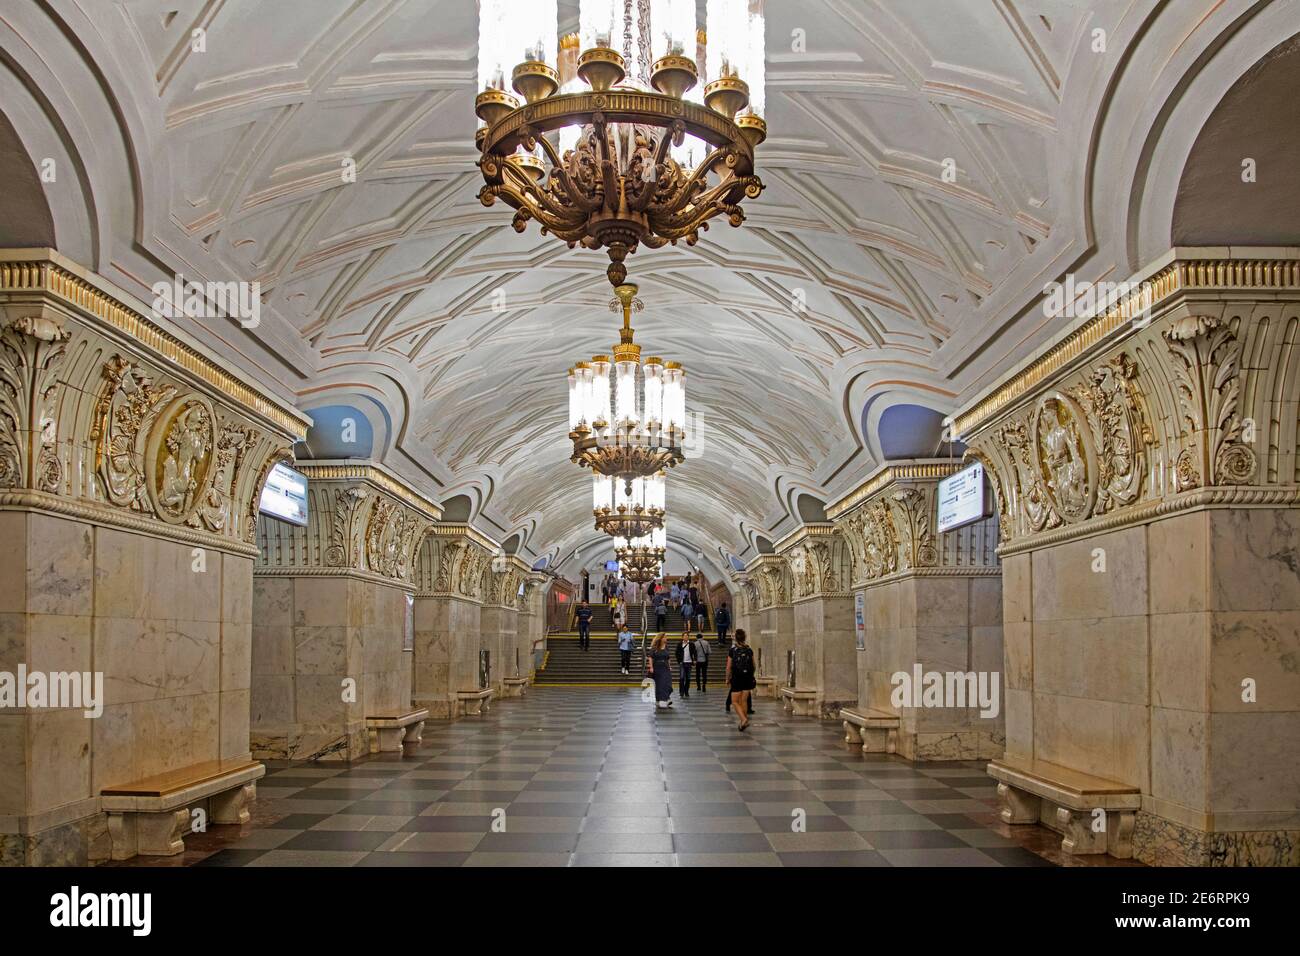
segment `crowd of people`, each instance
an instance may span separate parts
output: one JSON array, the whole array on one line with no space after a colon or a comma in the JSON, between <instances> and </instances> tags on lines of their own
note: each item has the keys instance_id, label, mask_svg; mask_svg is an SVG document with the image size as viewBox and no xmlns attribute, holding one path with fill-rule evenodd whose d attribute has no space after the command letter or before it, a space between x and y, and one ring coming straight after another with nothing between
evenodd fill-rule
<instances>
[{"instance_id":1,"label":"crowd of people","mask_svg":"<svg viewBox=\"0 0 1300 956\"><path fill-rule=\"evenodd\" d=\"M707 610L702 590L706 584L698 571L680 577L649 582L644 588L608 572L600 581L600 601L609 605L618 643L621 673L629 676L637 637L625 612L628 605L645 602L654 618L654 636L645 655L647 677L653 679L656 707L663 710L672 707L673 688L670 662L675 659L679 675L677 694L684 699L690 696L693 677L696 692L707 693L710 661L716 650L705 633ZM718 654L724 655L725 710L735 710L739 731L747 730L753 710L752 692L755 687L755 659L743 629L737 629L731 639L731 613L725 601L714 610L713 618ZM585 595L576 612L580 648L588 651L593 610ZM671 649L665 626L669 610L678 610L682 619L682 634ZM641 625L644 636L649 637L650 625L649 614L643 614Z\"/></svg>"}]
</instances>

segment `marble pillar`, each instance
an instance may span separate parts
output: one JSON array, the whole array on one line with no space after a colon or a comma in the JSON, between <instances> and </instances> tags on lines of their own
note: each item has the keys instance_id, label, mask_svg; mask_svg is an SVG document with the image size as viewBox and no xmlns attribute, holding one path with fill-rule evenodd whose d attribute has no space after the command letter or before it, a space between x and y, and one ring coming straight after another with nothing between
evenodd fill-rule
<instances>
[{"instance_id":1,"label":"marble pillar","mask_svg":"<svg viewBox=\"0 0 1300 956\"><path fill-rule=\"evenodd\" d=\"M776 550L787 562L792 589L792 646L795 664L795 690L814 694L810 702L801 703L795 711L830 719L835 719L840 707L857 701L856 662L853 596L849 591L849 558L846 544L833 525L828 523L807 523L777 543Z\"/></svg>"},{"instance_id":2,"label":"marble pillar","mask_svg":"<svg viewBox=\"0 0 1300 956\"><path fill-rule=\"evenodd\" d=\"M1300 865L1300 684L1294 662L1300 654L1300 542L1299 361L1293 346L1300 323L1300 249L1177 249L1134 278L1146 296L1083 320L1055 347L1034 357L1019 373L954 417L954 425L993 480L1000 513L1004 582L1008 760L1043 760L1127 784L1142 792L1133 841L1136 858L1157 865Z\"/></svg>"},{"instance_id":3,"label":"marble pillar","mask_svg":"<svg viewBox=\"0 0 1300 956\"><path fill-rule=\"evenodd\" d=\"M898 754L912 760L986 759L1002 755L1005 737L1001 573L996 552L997 524L993 517L940 535L937 529L935 501L937 482L959 468L949 459L888 462L856 489L827 506L827 512L847 541L852 567L852 585L863 604L862 649L857 652L857 707L899 716ZM928 674L942 675L946 688L951 674L954 693L960 683L964 694L927 700L922 690Z\"/></svg>"},{"instance_id":4,"label":"marble pillar","mask_svg":"<svg viewBox=\"0 0 1300 956\"><path fill-rule=\"evenodd\" d=\"M376 462L316 462L299 464L309 481L309 524L302 528L264 516L258 530L260 553L254 573L253 680L252 734L254 754L265 758L304 760L353 760L370 752L365 716L410 707L412 697L407 598L414 593L415 555L440 510Z\"/></svg>"},{"instance_id":5,"label":"marble pillar","mask_svg":"<svg viewBox=\"0 0 1300 956\"><path fill-rule=\"evenodd\" d=\"M431 717L449 719L459 716L458 692L481 690L480 651L490 652L488 686L495 689L502 679L502 618L505 611L499 598L502 588L508 588L506 574L492 568L500 545L467 524L439 523L428 538L419 560L416 596L416 636L413 663L414 700L417 705L429 709Z\"/></svg>"},{"instance_id":6,"label":"marble pillar","mask_svg":"<svg viewBox=\"0 0 1300 956\"><path fill-rule=\"evenodd\" d=\"M788 683L788 658L794 647L794 612L790 601L793 587L787 562L777 554L764 554L756 557L746 566L745 573L756 594L750 599L752 630L747 630L756 658L756 673L760 681L759 690L772 693ZM764 683L762 678L771 678Z\"/></svg>"},{"instance_id":7,"label":"marble pillar","mask_svg":"<svg viewBox=\"0 0 1300 956\"><path fill-rule=\"evenodd\" d=\"M0 865L87 865L109 857L106 819L100 808L101 789L206 761L249 758L253 536L256 504L268 471L306 431L307 421L294 410L246 386L175 330L162 328L127 295L48 250L0 251L0 620L0 681L12 682L21 674L70 693L0 702Z\"/></svg>"}]
</instances>

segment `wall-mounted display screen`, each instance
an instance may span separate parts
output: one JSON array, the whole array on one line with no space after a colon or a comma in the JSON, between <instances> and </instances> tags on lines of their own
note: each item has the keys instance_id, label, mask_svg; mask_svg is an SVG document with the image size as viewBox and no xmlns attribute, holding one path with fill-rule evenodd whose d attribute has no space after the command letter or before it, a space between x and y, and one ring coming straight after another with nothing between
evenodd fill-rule
<instances>
[{"instance_id":1,"label":"wall-mounted display screen","mask_svg":"<svg viewBox=\"0 0 1300 956\"><path fill-rule=\"evenodd\" d=\"M618 561L607 561L605 565L605 570L608 572L615 572L619 571L620 566Z\"/></svg>"},{"instance_id":2,"label":"wall-mounted display screen","mask_svg":"<svg viewBox=\"0 0 1300 956\"><path fill-rule=\"evenodd\" d=\"M278 462L269 473L258 507L261 513L301 526L306 526L308 522L307 489L307 479L305 475Z\"/></svg>"},{"instance_id":3,"label":"wall-mounted display screen","mask_svg":"<svg viewBox=\"0 0 1300 956\"><path fill-rule=\"evenodd\" d=\"M990 514L987 504L983 464L976 462L968 467L940 481L937 490L937 529L940 533L952 530L985 518Z\"/></svg>"}]
</instances>

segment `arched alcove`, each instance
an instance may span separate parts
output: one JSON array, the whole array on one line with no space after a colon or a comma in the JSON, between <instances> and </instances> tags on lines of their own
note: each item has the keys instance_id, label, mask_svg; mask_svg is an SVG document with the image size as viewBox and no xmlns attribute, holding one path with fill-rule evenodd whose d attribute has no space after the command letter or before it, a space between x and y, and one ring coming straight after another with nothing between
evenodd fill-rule
<instances>
[{"instance_id":1,"label":"arched alcove","mask_svg":"<svg viewBox=\"0 0 1300 956\"><path fill-rule=\"evenodd\" d=\"M1300 87L1300 33L1282 43L1239 78L1215 108L1196 139L1179 182L1172 223L1172 241L1174 246L1249 245L1288 245L1300 242L1300 122L1296 121L1296 97Z\"/></svg>"}]
</instances>

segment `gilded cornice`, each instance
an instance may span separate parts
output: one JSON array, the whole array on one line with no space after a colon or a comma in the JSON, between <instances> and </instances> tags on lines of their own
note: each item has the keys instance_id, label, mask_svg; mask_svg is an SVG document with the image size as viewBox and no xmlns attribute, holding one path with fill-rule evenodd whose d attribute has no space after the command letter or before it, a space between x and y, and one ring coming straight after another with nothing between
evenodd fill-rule
<instances>
[{"instance_id":1,"label":"gilded cornice","mask_svg":"<svg viewBox=\"0 0 1300 956\"><path fill-rule=\"evenodd\" d=\"M463 538L492 553L497 552L500 548L500 544L468 523L454 522L440 522L434 529L433 533L440 539L446 539Z\"/></svg>"},{"instance_id":2,"label":"gilded cornice","mask_svg":"<svg viewBox=\"0 0 1300 956\"><path fill-rule=\"evenodd\" d=\"M172 375L178 372L206 385L247 414L254 414L291 440L302 439L312 420L289 404L259 390L180 335L166 329L140 309L131 305L133 297L50 249L0 249L0 303L26 304L33 295L66 309L79 319L117 333L138 346L149 358L163 360Z\"/></svg>"},{"instance_id":3,"label":"gilded cornice","mask_svg":"<svg viewBox=\"0 0 1300 956\"><path fill-rule=\"evenodd\" d=\"M905 481L935 481L948 476L964 466L961 462L950 459L930 459L886 463L879 467L859 486L827 505L825 510L828 517L832 522L879 493L892 484Z\"/></svg>"}]
</instances>

